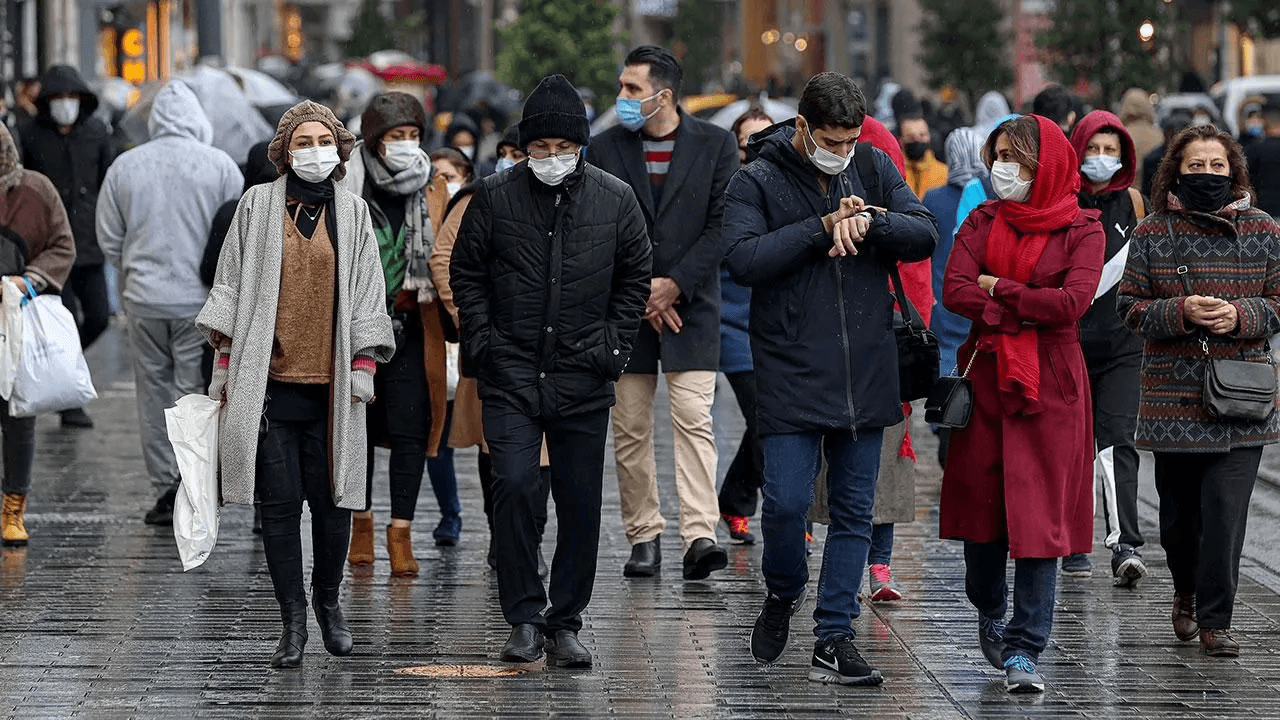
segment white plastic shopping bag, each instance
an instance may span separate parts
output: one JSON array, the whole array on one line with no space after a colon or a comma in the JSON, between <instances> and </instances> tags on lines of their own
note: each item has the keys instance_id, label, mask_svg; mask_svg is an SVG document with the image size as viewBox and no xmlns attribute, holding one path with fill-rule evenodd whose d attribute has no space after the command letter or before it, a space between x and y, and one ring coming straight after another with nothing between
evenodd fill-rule
<instances>
[{"instance_id":1,"label":"white plastic shopping bag","mask_svg":"<svg viewBox=\"0 0 1280 720\"><path fill-rule=\"evenodd\" d=\"M23 323L21 303L22 299L22 291L7 277L0 281L0 397L6 400L10 398L22 356Z\"/></svg>"},{"instance_id":2,"label":"white plastic shopping bag","mask_svg":"<svg viewBox=\"0 0 1280 720\"><path fill-rule=\"evenodd\" d=\"M23 332L22 343L22 360L17 372L9 401L10 414L14 417L27 417L81 407L97 397L88 367L81 349L78 330L74 318L56 295L29 296L22 309Z\"/></svg>"},{"instance_id":3,"label":"white plastic shopping bag","mask_svg":"<svg viewBox=\"0 0 1280 720\"><path fill-rule=\"evenodd\" d=\"M447 391L447 399L451 401L455 398L456 391L460 377L460 348L459 344L446 342L446 369Z\"/></svg>"},{"instance_id":4,"label":"white plastic shopping bag","mask_svg":"<svg viewBox=\"0 0 1280 720\"><path fill-rule=\"evenodd\" d=\"M165 410L167 432L175 453L181 479L173 511L174 536L185 571L199 566L207 559L216 544L219 519L218 453L219 443L219 403L203 394L190 394L179 399L175 407Z\"/></svg>"}]
</instances>

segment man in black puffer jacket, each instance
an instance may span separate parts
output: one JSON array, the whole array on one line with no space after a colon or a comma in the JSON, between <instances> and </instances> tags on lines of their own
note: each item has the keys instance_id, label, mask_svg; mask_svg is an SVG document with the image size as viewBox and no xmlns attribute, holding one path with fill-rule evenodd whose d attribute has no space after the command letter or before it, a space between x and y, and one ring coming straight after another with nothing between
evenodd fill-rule
<instances>
[{"instance_id":1,"label":"man in black puffer jacket","mask_svg":"<svg viewBox=\"0 0 1280 720\"><path fill-rule=\"evenodd\" d=\"M816 75L806 84L795 120L756 133L751 143L760 156L733 176L726 195L724 236L728 269L736 281L752 288L750 327L752 353L759 382L757 415L765 462L762 563L768 594L752 635L752 655L762 663L774 663L786 646L791 615L803 604L808 578L804 538L806 515L824 451L827 461L831 521L818 589L814 652L809 679L862 686L883 681L854 648L852 620L859 615L857 595L868 553L883 429L903 421L888 269L896 262L929 258L938 237L934 220L884 153L874 149L875 179L862 177L850 161L865 120L865 99L854 82L831 71ZM873 208L866 199L878 197L885 207Z\"/></svg>"},{"instance_id":2,"label":"man in black puffer jacket","mask_svg":"<svg viewBox=\"0 0 1280 720\"><path fill-rule=\"evenodd\" d=\"M459 312L463 373L477 379L483 407L484 436L491 451L500 603L513 631L502 652L504 662L532 662L541 657L545 640L550 663L566 667L590 667L591 655L576 639L594 584L599 536L605 440L615 384L627 361L649 295L651 260L644 216L630 186L584 161L581 152L590 135L584 107L573 85L560 74L544 78L526 102L519 128L520 142L530 159L480 182L462 220L451 262L450 281ZM541 444L544 434L551 463L551 480L560 532L551 570L550 607L537 567L538 530L535 521Z\"/></svg>"}]
</instances>

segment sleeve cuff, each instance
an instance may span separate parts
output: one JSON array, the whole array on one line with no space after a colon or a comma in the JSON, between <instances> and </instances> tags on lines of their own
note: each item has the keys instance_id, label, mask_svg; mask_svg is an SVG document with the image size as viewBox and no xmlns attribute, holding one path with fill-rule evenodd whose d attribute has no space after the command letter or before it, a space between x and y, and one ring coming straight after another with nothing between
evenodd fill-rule
<instances>
[{"instance_id":1,"label":"sleeve cuff","mask_svg":"<svg viewBox=\"0 0 1280 720\"><path fill-rule=\"evenodd\" d=\"M359 354L352 362L351 366L353 371L359 371L364 372L372 376L376 373L376 362L370 357Z\"/></svg>"},{"instance_id":2,"label":"sleeve cuff","mask_svg":"<svg viewBox=\"0 0 1280 720\"><path fill-rule=\"evenodd\" d=\"M225 369L229 368L230 354L226 352L219 352L216 358L216 366L219 368Z\"/></svg>"}]
</instances>

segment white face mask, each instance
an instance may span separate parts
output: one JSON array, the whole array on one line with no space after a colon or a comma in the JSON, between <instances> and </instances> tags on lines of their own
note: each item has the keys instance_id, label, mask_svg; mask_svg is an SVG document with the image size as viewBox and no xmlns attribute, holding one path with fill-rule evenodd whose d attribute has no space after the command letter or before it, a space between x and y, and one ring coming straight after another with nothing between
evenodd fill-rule
<instances>
[{"instance_id":1,"label":"white face mask","mask_svg":"<svg viewBox=\"0 0 1280 720\"><path fill-rule=\"evenodd\" d=\"M1093 183L1103 183L1111 180L1122 167L1123 163L1119 157L1104 155L1093 155L1085 158L1081 166L1082 173Z\"/></svg>"},{"instance_id":2,"label":"white face mask","mask_svg":"<svg viewBox=\"0 0 1280 720\"><path fill-rule=\"evenodd\" d=\"M808 156L812 164L824 173L832 176L840 174L847 168L852 158L852 152L845 156L841 156L823 148L817 143L811 132L806 131L809 140L813 142L815 149L813 153Z\"/></svg>"},{"instance_id":3,"label":"white face mask","mask_svg":"<svg viewBox=\"0 0 1280 720\"><path fill-rule=\"evenodd\" d=\"M495 173L500 172L515 166L516 162L510 158L506 157L503 158L499 158L495 167Z\"/></svg>"},{"instance_id":4,"label":"white face mask","mask_svg":"<svg viewBox=\"0 0 1280 720\"><path fill-rule=\"evenodd\" d=\"M70 98L57 98L49 101L49 106L50 114L55 123L61 126L69 126L74 124L78 120L80 109L80 99L74 97Z\"/></svg>"},{"instance_id":5,"label":"white face mask","mask_svg":"<svg viewBox=\"0 0 1280 720\"><path fill-rule=\"evenodd\" d=\"M337 146L319 146L290 151L292 169L299 178L308 182L319 182L328 178L340 162Z\"/></svg>"},{"instance_id":6,"label":"white face mask","mask_svg":"<svg viewBox=\"0 0 1280 720\"><path fill-rule=\"evenodd\" d=\"M394 173L409 169L418 161L422 154L418 140L402 140L400 141L383 141L383 160L386 167Z\"/></svg>"},{"instance_id":7,"label":"white face mask","mask_svg":"<svg viewBox=\"0 0 1280 720\"><path fill-rule=\"evenodd\" d=\"M994 191L999 198L1016 202L1025 202L1029 197L1033 181L1020 179L1021 164L1017 163L997 161L992 164L991 178Z\"/></svg>"},{"instance_id":8,"label":"white face mask","mask_svg":"<svg viewBox=\"0 0 1280 720\"><path fill-rule=\"evenodd\" d=\"M459 191L462 187L462 183L448 183L446 185L450 198L454 197Z\"/></svg>"},{"instance_id":9,"label":"white face mask","mask_svg":"<svg viewBox=\"0 0 1280 720\"><path fill-rule=\"evenodd\" d=\"M578 159L578 152L566 155L552 155L543 159L529 158L528 162L531 170L540 182L550 186L556 186L562 183L567 176L572 173L576 167Z\"/></svg>"},{"instance_id":10,"label":"white face mask","mask_svg":"<svg viewBox=\"0 0 1280 720\"><path fill-rule=\"evenodd\" d=\"M475 147L472 145L466 145L464 146L458 146L457 149L469 160L474 160Z\"/></svg>"}]
</instances>

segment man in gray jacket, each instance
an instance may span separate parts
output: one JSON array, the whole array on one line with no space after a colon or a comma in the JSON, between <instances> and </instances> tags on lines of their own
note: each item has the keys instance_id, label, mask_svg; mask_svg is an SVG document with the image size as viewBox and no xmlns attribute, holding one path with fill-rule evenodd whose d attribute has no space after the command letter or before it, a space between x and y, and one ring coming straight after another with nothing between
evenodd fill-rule
<instances>
[{"instance_id":1,"label":"man in gray jacket","mask_svg":"<svg viewBox=\"0 0 1280 720\"><path fill-rule=\"evenodd\" d=\"M223 203L239 197L244 178L231 157L211 146L213 130L194 93L184 82L172 80L156 96L149 121L150 141L120 156L107 173L96 208L97 236L106 259L121 270L123 306L134 351L133 361L144 461L160 498L144 518L148 524L170 525L179 477L175 456L168 440L163 411L183 395L204 392L200 365L204 340L193 323L207 296L198 271L214 214Z\"/></svg>"}]
</instances>

